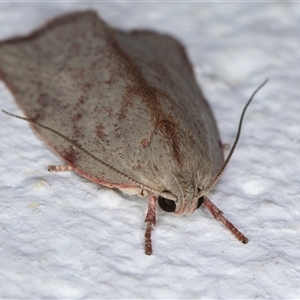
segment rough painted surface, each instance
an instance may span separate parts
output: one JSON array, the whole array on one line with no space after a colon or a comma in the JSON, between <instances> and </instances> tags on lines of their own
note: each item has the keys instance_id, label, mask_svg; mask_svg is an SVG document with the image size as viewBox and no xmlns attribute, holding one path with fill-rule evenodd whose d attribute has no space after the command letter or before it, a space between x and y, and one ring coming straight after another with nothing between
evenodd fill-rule
<instances>
[{"instance_id":1,"label":"rough painted surface","mask_svg":"<svg viewBox=\"0 0 300 300\"><path fill-rule=\"evenodd\" d=\"M142 251L143 221L146 204L142 199L126 197L112 190L102 188L71 173L58 174L48 173L45 166L61 162L32 133L29 127L14 119L0 118L1 154L0 169L1 173L0 204L1 242L0 297L93 297L122 298L126 297L183 298L209 297L236 298L272 297L289 298L299 295L299 200L299 123L298 119L299 47L298 23L300 16L300 5L291 3L257 4L236 3L200 4L184 3L178 4L120 3L95 5L68 3L62 4L52 3L19 4L2 3L0 8L0 39L20 34L25 34L46 20L58 14L80 8L95 8L110 23L122 28L149 28L175 35L184 42L190 54L197 77L215 113L223 142L232 143L241 109L254 88L268 76L271 80L258 95L248 113L242 134L242 139L228 169L210 197L239 228L244 228L250 241L246 246L241 244L207 213L201 210L192 215L179 218L160 212L157 222L161 223L153 234L155 253L152 257L145 257ZM6 88L1 84L1 108L20 114ZM102 136L103 130L100 126L97 131Z\"/></svg>"}]
</instances>

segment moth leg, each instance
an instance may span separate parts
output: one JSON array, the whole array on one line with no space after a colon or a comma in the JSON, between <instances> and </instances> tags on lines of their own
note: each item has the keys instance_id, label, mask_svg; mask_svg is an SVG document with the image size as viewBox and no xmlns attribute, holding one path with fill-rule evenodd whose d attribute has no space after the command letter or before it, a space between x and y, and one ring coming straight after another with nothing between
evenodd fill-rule
<instances>
[{"instance_id":1,"label":"moth leg","mask_svg":"<svg viewBox=\"0 0 300 300\"><path fill-rule=\"evenodd\" d=\"M211 212L215 219L219 220L235 235L238 240L245 244L249 241L247 237L246 237L230 222L223 216L223 212L216 207L205 195L204 197L204 202L203 202L207 209Z\"/></svg>"},{"instance_id":2,"label":"moth leg","mask_svg":"<svg viewBox=\"0 0 300 300\"><path fill-rule=\"evenodd\" d=\"M146 223L147 221L147 226L145 234L145 254L150 255L152 254L152 249L151 232L153 227L156 223L156 209L157 197L153 195L150 195L148 198L148 208L145 220Z\"/></svg>"},{"instance_id":3,"label":"moth leg","mask_svg":"<svg viewBox=\"0 0 300 300\"><path fill-rule=\"evenodd\" d=\"M222 145L222 149L225 150L230 149L231 145L229 143L225 143L223 144Z\"/></svg>"},{"instance_id":4,"label":"moth leg","mask_svg":"<svg viewBox=\"0 0 300 300\"><path fill-rule=\"evenodd\" d=\"M71 171L72 169L72 167L68 165L49 165L47 168L48 171L51 172L56 172L67 171Z\"/></svg>"}]
</instances>

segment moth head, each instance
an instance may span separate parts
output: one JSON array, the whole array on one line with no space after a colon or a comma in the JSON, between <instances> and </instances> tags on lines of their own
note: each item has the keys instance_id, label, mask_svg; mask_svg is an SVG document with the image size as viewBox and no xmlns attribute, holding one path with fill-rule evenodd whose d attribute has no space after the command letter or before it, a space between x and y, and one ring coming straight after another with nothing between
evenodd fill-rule
<instances>
[{"instance_id":1,"label":"moth head","mask_svg":"<svg viewBox=\"0 0 300 300\"><path fill-rule=\"evenodd\" d=\"M183 197L179 199L171 193L167 191L162 192L158 197L158 203L161 209L167 212L173 212L178 215L192 213L202 205L204 200L204 196L200 197L201 198L196 197L192 197L192 199L188 199L187 197Z\"/></svg>"}]
</instances>

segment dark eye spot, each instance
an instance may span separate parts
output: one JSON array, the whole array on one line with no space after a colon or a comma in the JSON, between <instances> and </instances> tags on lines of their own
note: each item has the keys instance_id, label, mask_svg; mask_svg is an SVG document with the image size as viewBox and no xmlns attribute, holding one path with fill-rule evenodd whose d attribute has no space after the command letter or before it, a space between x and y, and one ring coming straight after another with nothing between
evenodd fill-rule
<instances>
[{"instance_id":1,"label":"dark eye spot","mask_svg":"<svg viewBox=\"0 0 300 300\"><path fill-rule=\"evenodd\" d=\"M161 209L167 212L174 212L176 208L176 205L174 201L172 200L167 199L161 196L159 196L158 199L158 203Z\"/></svg>"},{"instance_id":2,"label":"dark eye spot","mask_svg":"<svg viewBox=\"0 0 300 300\"><path fill-rule=\"evenodd\" d=\"M204 200L204 196L202 196L202 197L198 199L197 209L202 205Z\"/></svg>"}]
</instances>

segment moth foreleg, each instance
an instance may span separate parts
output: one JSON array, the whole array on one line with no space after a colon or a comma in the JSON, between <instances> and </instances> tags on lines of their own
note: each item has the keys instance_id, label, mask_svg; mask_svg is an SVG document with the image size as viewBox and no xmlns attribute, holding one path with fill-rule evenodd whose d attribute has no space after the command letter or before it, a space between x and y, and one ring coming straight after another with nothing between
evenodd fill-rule
<instances>
[{"instance_id":1,"label":"moth foreleg","mask_svg":"<svg viewBox=\"0 0 300 300\"><path fill-rule=\"evenodd\" d=\"M249 241L247 237L246 237L230 222L223 216L223 212L216 207L205 195L204 197L204 202L203 202L207 209L211 212L215 219L219 220L235 235L238 240L245 244Z\"/></svg>"},{"instance_id":2,"label":"moth foreleg","mask_svg":"<svg viewBox=\"0 0 300 300\"><path fill-rule=\"evenodd\" d=\"M72 167L68 165L49 165L47 168L48 171L51 172L56 172L67 171L71 171L72 169Z\"/></svg>"},{"instance_id":3,"label":"moth foreleg","mask_svg":"<svg viewBox=\"0 0 300 300\"><path fill-rule=\"evenodd\" d=\"M152 247L151 234L153 226L156 224L156 209L157 197L153 195L150 195L148 198L149 203L148 204L148 208L145 220L146 223L147 221L147 226L145 234L145 254L150 255L152 254Z\"/></svg>"}]
</instances>

